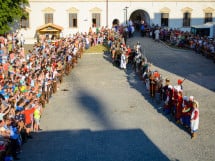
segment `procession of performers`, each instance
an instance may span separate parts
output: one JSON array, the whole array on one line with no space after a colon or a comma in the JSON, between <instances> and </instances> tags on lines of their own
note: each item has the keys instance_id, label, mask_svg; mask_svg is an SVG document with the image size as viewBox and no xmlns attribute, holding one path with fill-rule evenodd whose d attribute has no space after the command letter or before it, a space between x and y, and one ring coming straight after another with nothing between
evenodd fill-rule
<instances>
[{"instance_id":1,"label":"procession of performers","mask_svg":"<svg viewBox=\"0 0 215 161\"><path fill-rule=\"evenodd\" d=\"M113 61L115 61L115 57L120 54L120 56L116 58L119 59L118 66L122 69L126 69L126 64L132 64L134 71L138 74L145 84L146 88L149 92L151 98L155 99L162 104L163 112L171 118L173 118L172 121L174 121L178 124L180 124L191 133L191 139L196 138L196 133L198 129L199 125L199 112L198 108L199 104L194 98L194 96L183 96L183 84L184 80L178 79L177 84L173 86L167 77L164 81L161 74L156 70L151 70L151 64L147 62L147 59L141 51L139 42L133 48L128 50L127 46L121 43L118 50L120 52L116 55L115 44L114 43L112 50L111 50Z\"/></svg>"},{"instance_id":2,"label":"procession of performers","mask_svg":"<svg viewBox=\"0 0 215 161\"><path fill-rule=\"evenodd\" d=\"M162 107L165 114L170 116L176 123L176 124L180 124L184 127L190 132L191 136L191 139L196 138L199 125L199 103L195 100L194 96L184 96L183 93L183 86L182 86L185 79L184 80L178 79L177 85L171 85L170 79L166 78L164 85L163 83L163 79L161 75L158 71L151 71L150 69L146 69L146 65L144 65L143 68L145 70L142 75L142 78L145 83L146 87L149 91L151 97L155 99L160 101L163 104Z\"/></svg>"}]
</instances>

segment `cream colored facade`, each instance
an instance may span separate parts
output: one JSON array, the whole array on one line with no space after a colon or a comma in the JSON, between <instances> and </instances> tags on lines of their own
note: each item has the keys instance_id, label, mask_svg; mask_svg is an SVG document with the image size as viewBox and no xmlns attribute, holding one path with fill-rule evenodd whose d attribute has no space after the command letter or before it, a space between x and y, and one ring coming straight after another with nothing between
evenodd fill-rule
<instances>
[{"instance_id":1,"label":"cream colored facade","mask_svg":"<svg viewBox=\"0 0 215 161\"><path fill-rule=\"evenodd\" d=\"M212 19L211 21L215 22L215 0L182 0L178 1L172 0L158 0L154 1L150 0L92 0L89 1L85 0L29 0L30 4L26 9L29 14L29 26L20 30L20 33L24 34L27 43L31 43L36 41L36 34L37 28L45 24L45 14L50 12L53 16L53 24L60 26L63 28L61 35L66 36L78 32L87 32L92 25L93 14L98 17L99 14L99 27L105 26L112 27L114 19L120 24L125 24L127 19L133 18L132 20L139 15L143 21L149 25L156 24L161 25L161 17L162 13L167 13L168 17L168 28L178 28L182 30L190 30L190 26L194 25L203 24L205 21L205 17L206 13L210 13L210 17L212 14ZM76 14L76 26L74 27L69 26L69 14ZM189 26L184 26L183 23L184 13L189 13L190 22Z\"/></svg>"}]
</instances>

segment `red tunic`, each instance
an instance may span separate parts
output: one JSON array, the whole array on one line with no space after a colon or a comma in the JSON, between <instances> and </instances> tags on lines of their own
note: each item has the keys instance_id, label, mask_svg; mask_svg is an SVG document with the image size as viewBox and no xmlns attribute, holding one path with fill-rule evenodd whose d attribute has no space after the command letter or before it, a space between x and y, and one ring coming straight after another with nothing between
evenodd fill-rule
<instances>
[{"instance_id":1,"label":"red tunic","mask_svg":"<svg viewBox=\"0 0 215 161\"><path fill-rule=\"evenodd\" d=\"M183 99L182 94L179 93L181 92L179 92L177 100L176 111L175 117L178 121L181 117L182 113L182 107Z\"/></svg>"}]
</instances>

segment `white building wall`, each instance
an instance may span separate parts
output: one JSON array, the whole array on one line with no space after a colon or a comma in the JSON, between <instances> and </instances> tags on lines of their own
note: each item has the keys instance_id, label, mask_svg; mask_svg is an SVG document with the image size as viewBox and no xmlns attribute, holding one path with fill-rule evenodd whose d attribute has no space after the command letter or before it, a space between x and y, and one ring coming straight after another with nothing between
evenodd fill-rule
<instances>
[{"instance_id":1,"label":"white building wall","mask_svg":"<svg viewBox=\"0 0 215 161\"><path fill-rule=\"evenodd\" d=\"M37 40L32 38L35 36L35 32L38 27L44 25L44 14L43 10L48 7L54 8L54 24L61 26L64 28L63 32L64 36L78 32L87 32L91 25L92 18L92 14L90 10L96 7L101 9L101 26L106 26L106 1L86 1L82 2L74 1L56 1L58 0L50 1L30 1L30 10L29 14L30 18L30 28L25 30L24 28L20 31L24 34L26 39L33 41ZM110 1L108 4L108 26L111 27L114 19L118 19L120 23L125 23L125 11L123 10L127 5L127 18L129 19L130 15L135 11L141 9L148 13L150 20L150 25L155 24L161 25L160 23L161 17L160 10L166 7L170 9L169 16L169 28L179 28L185 30L189 30L189 28L182 28L183 18L183 14L182 9L188 7L192 9L191 16L191 25L195 25L204 23L204 18L205 14L203 10L208 7L215 9L215 1L199 1L193 2L189 1L185 2L181 1L180 2L174 1L146 1L142 2L138 1L124 1L116 2ZM78 10L78 28L69 28L69 16L67 10L72 7L77 8ZM213 21L215 21L215 12L213 12Z\"/></svg>"}]
</instances>

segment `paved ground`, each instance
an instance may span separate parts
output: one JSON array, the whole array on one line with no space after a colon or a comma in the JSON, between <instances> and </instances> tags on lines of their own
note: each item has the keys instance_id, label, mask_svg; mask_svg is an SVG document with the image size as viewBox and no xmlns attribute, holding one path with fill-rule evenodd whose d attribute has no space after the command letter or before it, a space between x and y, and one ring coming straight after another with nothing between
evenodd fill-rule
<instances>
[{"instance_id":1,"label":"paved ground","mask_svg":"<svg viewBox=\"0 0 215 161\"><path fill-rule=\"evenodd\" d=\"M112 66L107 56L100 54L85 55L79 62L78 66L72 72L70 76L65 77L64 82L61 86L59 91L54 95L44 112L41 122L42 132L33 135L35 137L23 146L23 152L20 156L23 161L129 161L163 161L167 160L176 161L210 161L215 160L215 137L214 130L215 112L214 108L215 100L215 95L214 91L215 87L215 65L212 61L205 58L190 51L184 51L172 49L167 47L161 43L155 43L152 39L136 37L129 40L128 42L131 46L139 40L144 48L148 60L153 63L153 68L158 70L165 77L169 77L174 85L178 78L186 78L184 85L184 90L186 95L194 95L200 103L200 130L197 140L191 140L189 134L179 126L168 120L159 108L159 104L151 99L143 84L132 70L124 71ZM69 89L65 92L63 89Z\"/></svg>"}]
</instances>

